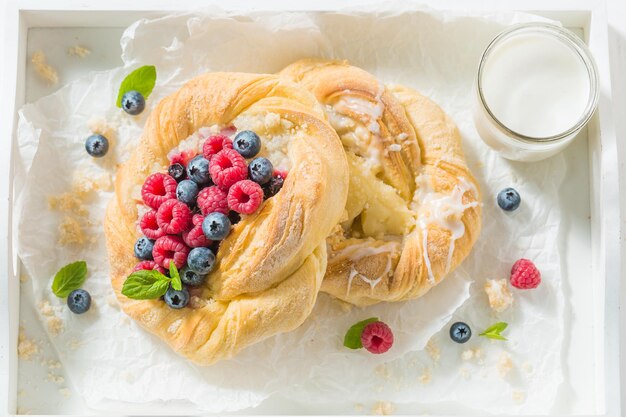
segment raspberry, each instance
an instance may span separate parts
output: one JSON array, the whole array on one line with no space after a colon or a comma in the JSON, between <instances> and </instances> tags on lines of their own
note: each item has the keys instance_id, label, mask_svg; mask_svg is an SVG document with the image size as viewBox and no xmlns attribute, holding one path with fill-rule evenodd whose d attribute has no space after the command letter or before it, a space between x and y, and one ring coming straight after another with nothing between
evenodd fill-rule
<instances>
[{"instance_id":1,"label":"raspberry","mask_svg":"<svg viewBox=\"0 0 626 417\"><path fill-rule=\"evenodd\" d=\"M214 155L224 149L233 149L233 142L226 136L221 134L211 136L204 142L203 147L203 153L204 157L208 160Z\"/></svg>"},{"instance_id":2,"label":"raspberry","mask_svg":"<svg viewBox=\"0 0 626 417\"><path fill-rule=\"evenodd\" d=\"M165 235L165 232L160 229L158 225L156 217L156 213L153 209L144 214L140 221L140 226L141 230L145 236L149 238L154 240L160 237Z\"/></svg>"},{"instance_id":3,"label":"raspberry","mask_svg":"<svg viewBox=\"0 0 626 417\"><path fill-rule=\"evenodd\" d=\"M205 217L200 214L194 214L192 218L192 224L195 226L201 226L204 219L204 218Z\"/></svg>"},{"instance_id":4,"label":"raspberry","mask_svg":"<svg viewBox=\"0 0 626 417\"><path fill-rule=\"evenodd\" d=\"M133 272L135 272L141 270L155 270L163 274L167 273L166 272L165 269L158 265L156 262L152 261L143 261L139 263L133 268Z\"/></svg>"},{"instance_id":5,"label":"raspberry","mask_svg":"<svg viewBox=\"0 0 626 417\"><path fill-rule=\"evenodd\" d=\"M191 230L187 232L183 232L182 236L183 240L190 248L203 247L208 247L213 242L206 238L202 229L201 222L200 224L194 226Z\"/></svg>"},{"instance_id":6,"label":"raspberry","mask_svg":"<svg viewBox=\"0 0 626 417\"><path fill-rule=\"evenodd\" d=\"M392 331L387 324L377 321L368 324L364 329L361 335L361 341L365 349L374 354L381 354L387 352L393 344L394 339Z\"/></svg>"},{"instance_id":7,"label":"raspberry","mask_svg":"<svg viewBox=\"0 0 626 417\"><path fill-rule=\"evenodd\" d=\"M176 192L177 184L176 180L167 174L160 173L156 173L149 176L145 181L142 187L141 192L142 198L145 204L154 209L158 209L163 202L176 197Z\"/></svg>"},{"instance_id":8,"label":"raspberry","mask_svg":"<svg viewBox=\"0 0 626 417\"><path fill-rule=\"evenodd\" d=\"M510 283L515 287L521 289L532 289L537 287L541 281L541 274L532 261L525 259L521 259L515 262L511 270Z\"/></svg>"},{"instance_id":9,"label":"raspberry","mask_svg":"<svg viewBox=\"0 0 626 417\"><path fill-rule=\"evenodd\" d=\"M216 186L212 186L203 189L198 195L197 200L197 204L203 215L206 215L213 212L219 212L227 215L229 211L228 206L227 197L228 193Z\"/></svg>"},{"instance_id":10,"label":"raspberry","mask_svg":"<svg viewBox=\"0 0 626 417\"><path fill-rule=\"evenodd\" d=\"M250 180L244 180L238 182L232 186L228 192L228 207L235 212L242 214L252 214L257 210L263 201L263 191L260 185Z\"/></svg>"},{"instance_id":11,"label":"raspberry","mask_svg":"<svg viewBox=\"0 0 626 417\"><path fill-rule=\"evenodd\" d=\"M247 167L245 159L237 152L232 149L223 149L223 150L212 156L210 160L210 171L211 177L214 183L221 188L227 189L237 182L247 178Z\"/></svg>"},{"instance_id":12,"label":"raspberry","mask_svg":"<svg viewBox=\"0 0 626 417\"><path fill-rule=\"evenodd\" d=\"M164 268L169 269L169 264L172 259L178 269L182 268L186 262L187 256L190 250L188 246L184 242L181 237L170 235L166 235L156 240L153 250L153 257L155 262Z\"/></svg>"},{"instance_id":13,"label":"raspberry","mask_svg":"<svg viewBox=\"0 0 626 417\"><path fill-rule=\"evenodd\" d=\"M167 201L160 206L156 214L156 219L160 229L167 234L178 234L188 229L191 224L192 216L191 212L188 206L182 202L173 199Z\"/></svg>"},{"instance_id":14,"label":"raspberry","mask_svg":"<svg viewBox=\"0 0 626 417\"><path fill-rule=\"evenodd\" d=\"M189 161L194 158L197 154L197 152L192 150L186 150L188 151L183 151L175 154L171 157L171 161L170 161L172 165L178 163L186 167Z\"/></svg>"},{"instance_id":15,"label":"raspberry","mask_svg":"<svg viewBox=\"0 0 626 417\"><path fill-rule=\"evenodd\" d=\"M288 171L284 170L275 170L273 174L273 177L279 177L283 179L284 181L287 177Z\"/></svg>"}]
</instances>

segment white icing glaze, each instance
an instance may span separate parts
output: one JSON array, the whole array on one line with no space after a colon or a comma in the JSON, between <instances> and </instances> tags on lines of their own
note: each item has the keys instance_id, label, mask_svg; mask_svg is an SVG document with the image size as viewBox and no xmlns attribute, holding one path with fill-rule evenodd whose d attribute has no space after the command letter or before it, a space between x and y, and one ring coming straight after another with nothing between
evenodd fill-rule
<instances>
[{"instance_id":1,"label":"white icing glaze","mask_svg":"<svg viewBox=\"0 0 626 417\"><path fill-rule=\"evenodd\" d=\"M465 210L472 207L476 207L479 203L475 201L463 205L463 197L467 191L471 191L477 194L475 186L463 177L458 177L458 182L449 194L435 193L430 186L430 177L426 175L421 175L416 178L417 190L413 201L417 204L416 210L418 214L417 219L417 226L422 230L424 259L427 267L430 284L436 284L428 252L427 238L429 225L434 224L450 231L450 244L447 259L445 272L449 272L455 247L455 241L465 235L465 226L461 219Z\"/></svg>"},{"instance_id":2,"label":"white icing glaze","mask_svg":"<svg viewBox=\"0 0 626 417\"><path fill-rule=\"evenodd\" d=\"M351 262L351 270L348 278L347 295L349 295L353 279L358 276L363 281L369 284L372 292L374 289L383 278L388 275L392 266L391 255L398 250L399 243L393 241L377 247L370 246L365 243L358 245L351 245L336 253L333 257L347 257ZM388 253L387 262L384 270L378 277L372 278L366 276L356 270L353 263L365 257L373 256L382 253Z\"/></svg>"}]
</instances>

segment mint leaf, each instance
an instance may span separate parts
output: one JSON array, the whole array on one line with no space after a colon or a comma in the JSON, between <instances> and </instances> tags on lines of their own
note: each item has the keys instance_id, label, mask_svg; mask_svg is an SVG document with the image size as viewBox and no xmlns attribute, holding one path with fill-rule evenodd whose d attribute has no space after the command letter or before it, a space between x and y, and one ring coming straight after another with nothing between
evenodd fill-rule
<instances>
[{"instance_id":1,"label":"mint leaf","mask_svg":"<svg viewBox=\"0 0 626 417\"><path fill-rule=\"evenodd\" d=\"M142 300L149 299L155 299L165 294L170 284L171 279L157 271L151 270L141 270L132 273L125 281L122 288L122 294L132 299Z\"/></svg>"},{"instance_id":2,"label":"mint leaf","mask_svg":"<svg viewBox=\"0 0 626 417\"><path fill-rule=\"evenodd\" d=\"M504 341L508 340L500 334L503 331L508 327L508 324L504 322L499 322L489 327L482 333L478 336L483 336L491 339L500 340L504 340Z\"/></svg>"},{"instance_id":3,"label":"mint leaf","mask_svg":"<svg viewBox=\"0 0 626 417\"><path fill-rule=\"evenodd\" d=\"M121 103L123 95L127 92L132 90L140 92L146 100L154 88L156 80L156 70L155 66L143 66L133 71L125 77L120 86L116 103L117 107L121 109Z\"/></svg>"},{"instance_id":4,"label":"mint leaf","mask_svg":"<svg viewBox=\"0 0 626 417\"><path fill-rule=\"evenodd\" d=\"M350 327L346 334L344 338L344 346L351 349L359 349L363 347L361 340L361 335L365 327L370 323L379 321L378 318L373 317L359 322Z\"/></svg>"},{"instance_id":5,"label":"mint leaf","mask_svg":"<svg viewBox=\"0 0 626 417\"><path fill-rule=\"evenodd\" d=\"M65 298L73 291L80 288L86 279L87 271L87 265L85 261L76 261L78 262L71 263L61 268L55 275L51 288L54 294L58 297Z\"/></svg>"},{"instance_id":6,"label":"mint leaf","mask_svg":"<svg viewBox=\"0 0 626 417\"><path fill-rule=\"evenodd\" d=\"M169 267L171 283L173 289L179 291L183 290L182 289L182 284L179 273L173 261L169 261Z\"/></svg>"}]
</instances>

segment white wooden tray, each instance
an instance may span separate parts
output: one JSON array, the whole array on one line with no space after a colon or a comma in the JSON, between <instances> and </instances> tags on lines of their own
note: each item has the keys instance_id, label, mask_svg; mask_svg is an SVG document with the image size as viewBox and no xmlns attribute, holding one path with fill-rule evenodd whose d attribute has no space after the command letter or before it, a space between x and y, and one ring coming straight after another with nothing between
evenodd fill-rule
<instances>
[{"instance_id":1,"label":"white wooden tray","mask_svg":"<svg viewBox=\"0 0 626 417\"><path fill-rule=\"evenodd\" d=\"M604 2L571 1L565 6L553 0L508 2L468 0L461 3L432 0L429 5L440 9L493 10L512 9L533 12L557 20L580 33L590 46L598 65L601 84L601 94L598 112L576 143L566 150L566 158L576 160L576 170L570 169L561 191L561 196L572 209L563 218L562 248L563 270L567 276L565 290L572 318L565 335L569 347L563 360L566 381L554 410L555 414L620 416L619 331L619 278L621 274L619 229L620 221L617 149L610 104L611 96L606 18ZM5 52L3 60L5 75L2 81L0 132L0 176L5 179L0 183L0 217L2 221L0 245L0 363L0 414L15 414L18 405L47 415L92 413L76 396L64 397L59 393L59 385L46 381L47 369L34 362L18 364L16 348L19 324L27 324L30 333L41 339L46 339L31 305L20 305L19 267L12 246L13 192L12 161L16 124L16 111L24 104L51 92L27 71L27 58L34 49L45 48L52 57L56 46L87 42L98 52L77 66L70 63L62 69L61 85L94 69L112 68L119 65L119 37L124 27L139 18L156 16L173 11L188 11L208 4L199 0L157 0L141 3L124 0L90 1L71 0L21 1L9 0L5 22L0 27L6 30ZM220 6L236 10L331 10L354 4L348 0L287 1L277 0L261 4L252 0L238 0ZM260 414L354 414L353 404L331 409L320 409L311 404L297 404L285 398L275 398L254 411ZM400 414L419 414L425 411L408 404L396 408ZM163 406L163 413L177 413L175 406ZM142 411L123 408L120 413ZM46 357L53 357L54 352L48 352ZM28 394L20 397L21 390Z\"/></svg>"}]
</instances>

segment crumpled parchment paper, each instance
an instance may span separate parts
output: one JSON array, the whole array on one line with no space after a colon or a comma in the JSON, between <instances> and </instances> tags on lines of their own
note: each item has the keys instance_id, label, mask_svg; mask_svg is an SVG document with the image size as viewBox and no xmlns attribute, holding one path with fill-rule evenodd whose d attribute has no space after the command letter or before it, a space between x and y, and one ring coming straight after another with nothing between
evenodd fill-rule
<instances>
[{"instance_id":1,"label":"crumpled parchment paper","mask_svg":"<svg viewBox=\"0 0 626 417\"><path fill-rule=\"evenodd\" d=\"M110 408L117 403L142 403L147 411L173 400L210 413L254 408L274 393L321 407L326 403L369 403L376 400L417 404L420 412L549 413L562 377L560 359L564 318L558 241L560 207L555 200L566 168L562 155L532 165L504 161L481 142L471 120L471 87L479 56L488 42L507 25L540 18L516 13L462 15L421 9L406 3L384 3L353 11L318 13L277 13L230 14L217 10L136 22L126 30L121 41L125 67L91 74L20 110L18 174L18 252L34 286L32 303L38 306L72 384L92 408ZM410 85L441 104L462 131L468 162L481 185L484 201L483 233L468 259L440 285L420 299L408 302L350 309L322 294L310 318L298 330L275 337L251 347L232 360L202 369L177 356L161 341L143 331L120 311L109 283L107 258L101 221L112 192L105 181L130 154L148 114L158 101L194 76L209 71L276 72L296 59L313 56L346 59L378 76L383 82ZM543 283L537 291L514 291L515 306L498 315L491 312L483 288L485 279L507 278L512 262L522 257L533 259L543 272ZM53 275L60 267L79 258L87 261L90 273L84 287L93 295L93 308L84 316L75 316L49 291ZM142 116L132 118L114 106L118 85L131 68L146 64L157 65L158 82ZM345 330L355 322L375 315L393 327L396 343L389 353L377 356L341 347ZM85 184L84 179L97 178L101 189L85 193L86 216L48 208L48 198L72 191L72 183ZM101 161L86 156L83 143L91 131L107 125L113 148ZM58 226L68 216L78 220L88 240L82 245L59 245ZM524 201L515 213L504 213L494 204L497 192L508 185L518 189ZM455 318L471 324L475 337L466 345L457 345L448 340L447 325ZM478 333L497 321L507 321L507 343L478 337Z\"/></svg>"}]
</instances>

